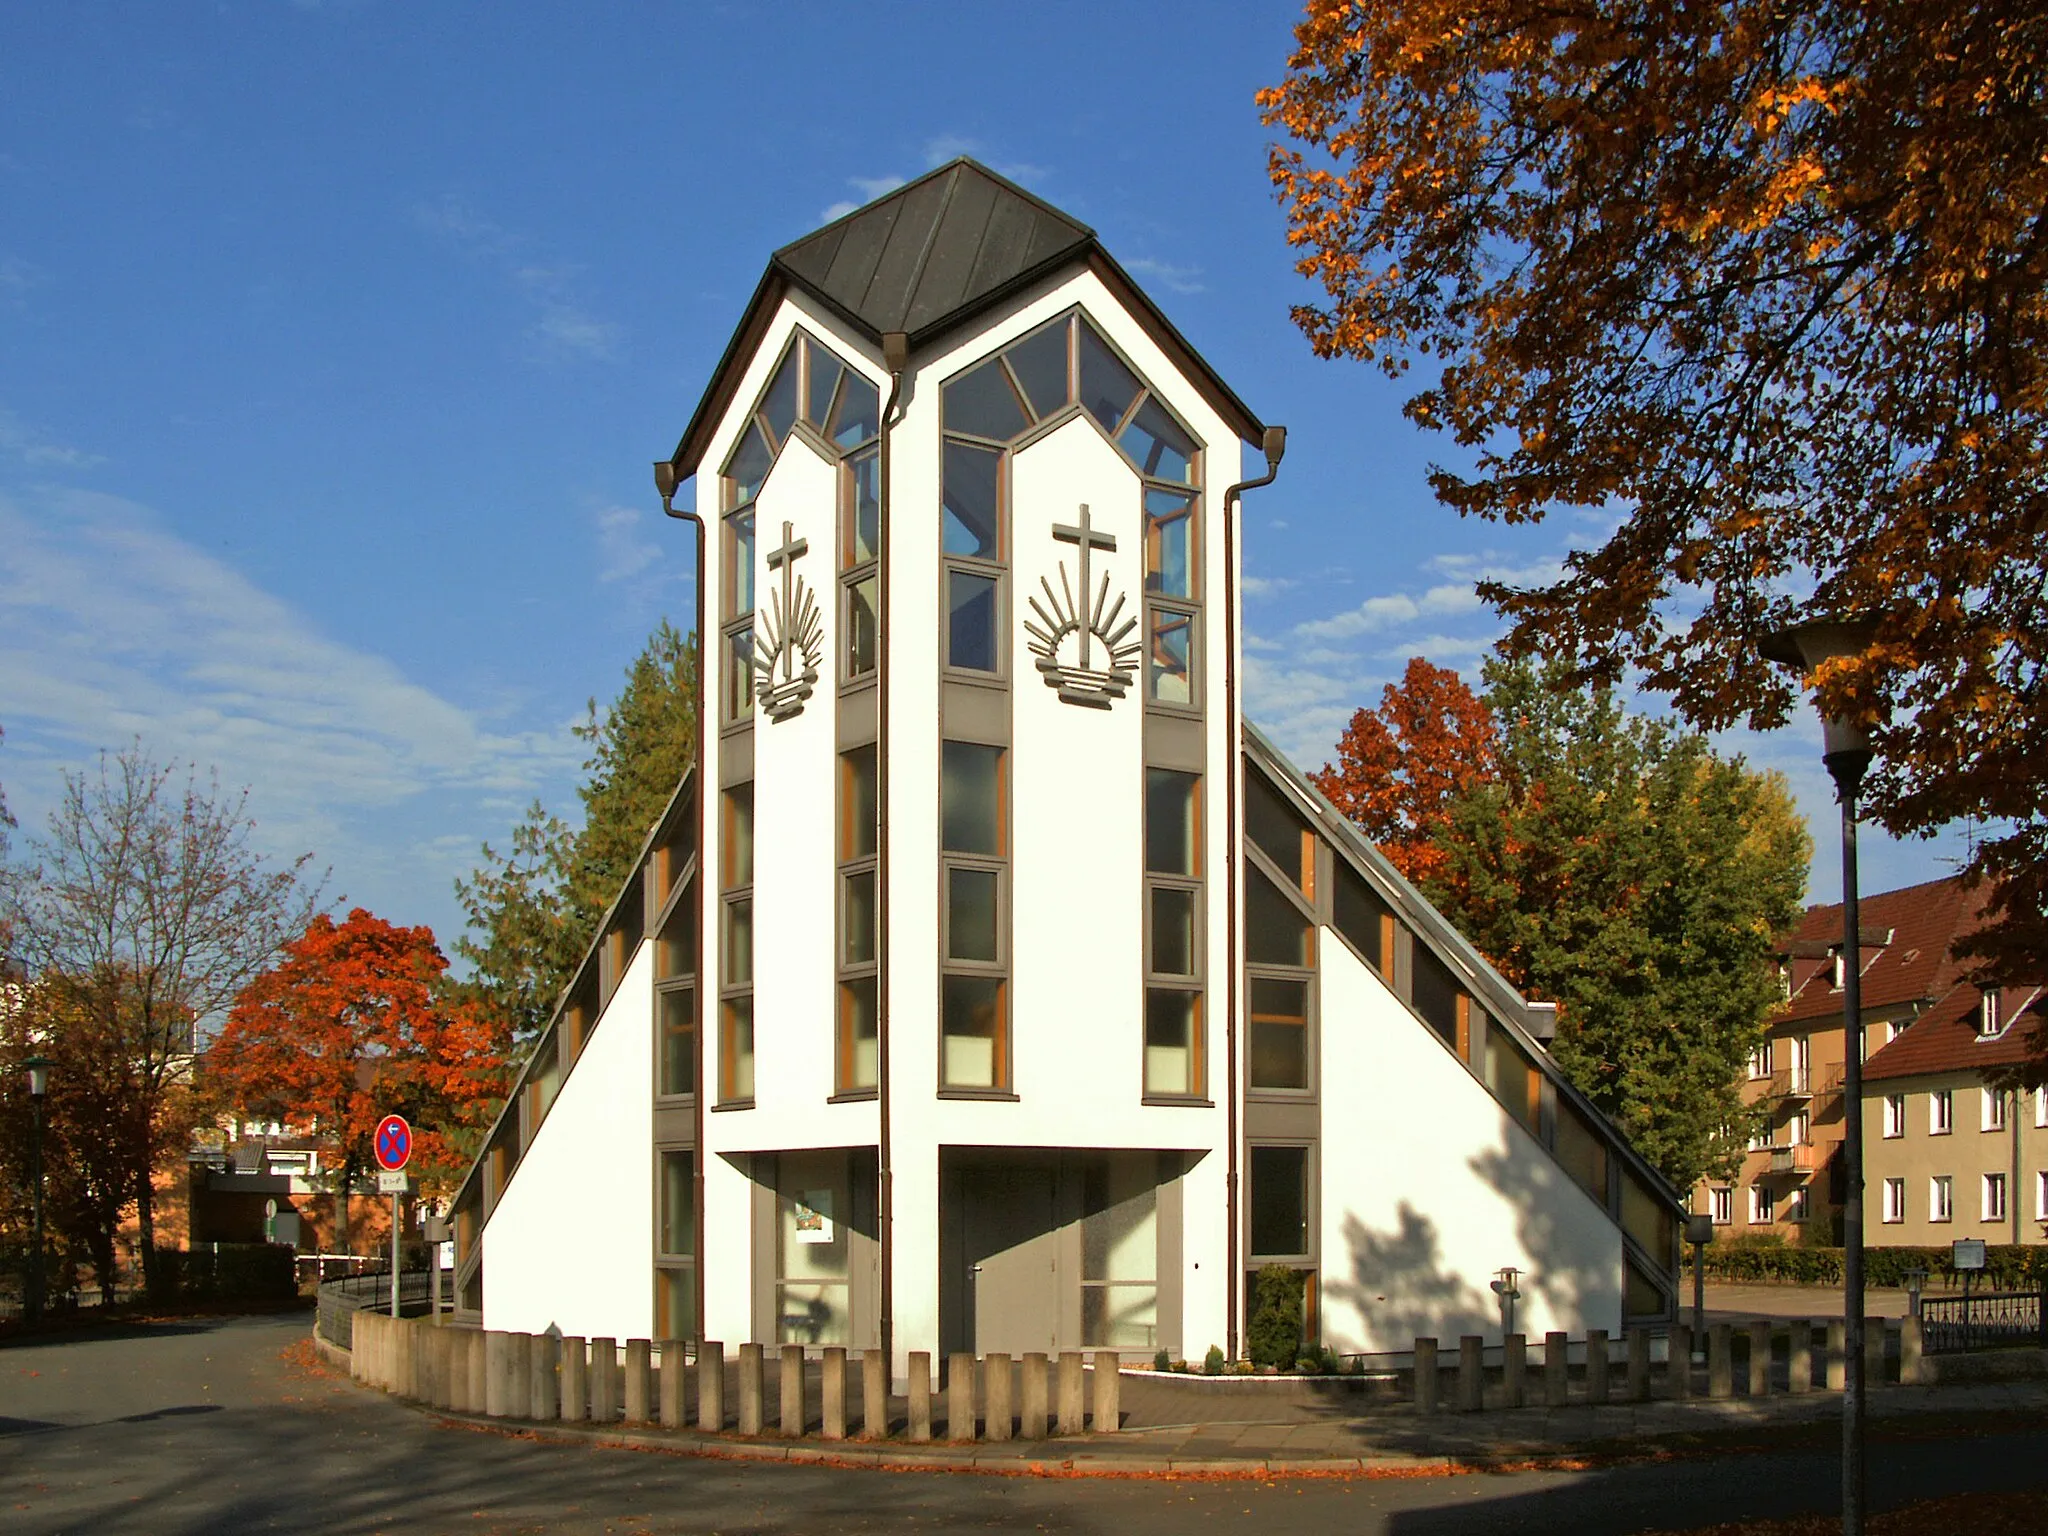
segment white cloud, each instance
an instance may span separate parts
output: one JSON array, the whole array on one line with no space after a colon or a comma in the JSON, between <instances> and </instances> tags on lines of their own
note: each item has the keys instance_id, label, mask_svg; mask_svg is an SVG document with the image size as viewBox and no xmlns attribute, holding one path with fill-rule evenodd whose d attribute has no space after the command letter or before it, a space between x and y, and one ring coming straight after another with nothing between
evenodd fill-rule
<instances>
[{"instance_id":1,"label":"white cloud","mask_svg":"<svg viewBox=\"0 0 2048 1536\"><path fill-rule=\"evenodd\" d=\"M531 254L533 240L500 224L453 192L415 207L414 218L423 230L457 248L468 258L495 269L509 291L519 296L534 313L526 334L537 356L574 361L610 361L616 358L623 332L619 325L592 314L577 290L578 266L538 259Z\"/></svg>"},{"instance_id":2,"label":"white cloud","mask_svg":"<svg viewBox=\"0 0 2048 1536\"><path fill-rule=\"evenodd\" d=\"M1240 580L1240 588L1247 596L1262 598L1276 596L1298 586L1299 582L1293 578L1275 577L1245 576Z\"/></svg>"},{"instance_id":3,"label":"white cloud","mask_svg":"<svg viewBox=\"0 0 2048 1536\"><path fill-rule=\"evenodd\" d=\"M1202 268L1191 265L1176 265L1150 258L1136 258L1124 262L1125 267L1132 273L1142 277L1149 277L1178 294L1194 294L1206 291L1205 286L1201 281Z\"/></svg>"},{"instance_id":4,"label":"white cloud","mask_svg":"<svg viewBox=\"0 0 2048 1536\"><path fill-rule=\"evenodd\" d=\"M11 456L30 466L47 466L76 469L90 468L103 462L102 457L56 441L41 429L24 422L10 409L0 405L0 452Z\"/></svg>"},{"instance_id":5,"label":"white cloud","mask_svg":"<svg viewBox=\"0 0 2048 1536\"><path fill-rule=\"evenodd\" d=\"M467 865L423 850L396 827L423 818L422 838L452 837L469 852L531 797L572 775L582 752L564 721L541 728L494 730L482 715L409 680L391 661L327 636L289 605L168 530L152 509L122 498L82 491L49 491L29 502L0 493L0 719L7 726L8 789L19 813L52 802L59 772L139 736L156 758L217 765L225 785L249 784L267 848L319 849L321 861L347 862L352 882L446 892L448 876Z\"/></svg>"},{"instance_id":6,"label":"white cloud","mask_svg":"<svg viewBox=\"0 0 2048 1536\"><path fill-rule=\"evenodd\" d=\"M642 528L643 516L639 509L614 504L595 513L599 550L599 580L607 583L625 581L640 575L662 559L662 545L646 536Z\"/></svg>"}]
</instances>

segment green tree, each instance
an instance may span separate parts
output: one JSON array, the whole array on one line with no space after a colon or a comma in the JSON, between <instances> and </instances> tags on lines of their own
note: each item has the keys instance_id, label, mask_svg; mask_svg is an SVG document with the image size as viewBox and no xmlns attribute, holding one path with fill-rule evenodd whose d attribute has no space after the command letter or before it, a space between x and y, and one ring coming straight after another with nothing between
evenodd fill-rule
<instances>
[{"instance_id":1,"label":"green tree","mask_svg":"<svg viewBox=\"0 0 2048 1536\"><path fill-rule=\"evenodd\" d=\"M544 1026L659 814L693 760L695 737L694 679L697 645L663 619L628 669L622 690L601 715L593 697L575 734L591 748L578 794L583 810L582 827L572 827L536 801L515 828L505 853L485 843L481 865L455 887L468 916L468 930L454 947L470 968L469 991L495 1014L515 1041L528 1042Z\"/></svg>"},{"instance_id":2,"label":"green tree","mask_svg":"<svg viewBox=\"0 0 2048 1536\"><path fill-rule=\"evenodd\" d=\"M1773 941L1797 919L1810 855L1809 838L1782 778L1716 755L1703 736L1625 712L1608 689L1572 686L1562 667L1496 660L1487 666L1485 696L1499 732L1499 777L1463 790L1437 834L1446 863L1424 890L1519 989L1560 1006L1554 1055L1566 1072L1678 1188L1733 1168L1750 1130L1740 1091L1746 1061L1779 997Z\"/></svg>"}]
</instances>

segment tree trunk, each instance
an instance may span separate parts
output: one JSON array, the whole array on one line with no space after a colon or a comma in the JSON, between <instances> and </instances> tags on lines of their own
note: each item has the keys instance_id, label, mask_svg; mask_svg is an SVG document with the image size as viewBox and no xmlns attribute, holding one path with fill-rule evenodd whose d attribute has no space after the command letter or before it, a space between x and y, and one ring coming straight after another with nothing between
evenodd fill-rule
<instances>
[{"instance_id":1,"label":"tree trunk","mask_svg":"<svg viewBox=\"0 0 2048 1536\"><path fill-rule=\"evenodd\" d=\"M352 1182L354 1158L344 1157L337 1179L335 1198L335 1239L337 1250L343 1254L351 1253L349 1229L349 1198Z\"/></svg>"},{"instance_id":2,"label":"tree trunk","mask_svg":"<svg viewBox=\"0 0 2048 1536\"><path fill-rule=\"evenodd\" d=\"M138 1244L140 1250L145 1294L154 1299L159 1295L161 1280L155 1241L153 1172L146 1158L143 1167L138 1171L137 1190Z\"/></svg>"}]
</instances>

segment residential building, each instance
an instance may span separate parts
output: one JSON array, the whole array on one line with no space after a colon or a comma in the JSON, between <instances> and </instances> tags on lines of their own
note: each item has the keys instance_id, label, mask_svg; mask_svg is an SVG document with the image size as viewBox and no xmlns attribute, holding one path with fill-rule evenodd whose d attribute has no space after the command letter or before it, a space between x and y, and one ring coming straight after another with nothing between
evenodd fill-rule
<instances>
[{"instance_id":1,"label":"residential building","mask_svg":"<svg viewBox=\"0 0 2048 1536\"><path fill-rule=\"evenodd\" d=\"M1681 1202L1549 1060L1550 1009L1524 1001L1240 714L1236 501L1245 447L1280 445L1084 227L971 161L956 161L776 253L671 460L711 528L704 758L661 817L454 1203L460 1301L492 1328L887 1348L900 1376L909 1353L1109 1347L1144 1356L1241 1349L1251 1276L1270 1263L1299 1274L1314 1337L1339 1350L1406 1349L1415 1335L1501 1334L1496 1277L1519 1273L1519 1330L1584 1329L1671 1315Z\"/></svg>"},{"instance_id":2,"label":"residential building","mask_svg":"<svg viewBox=\"0 0 2048 1536\"><path fill-rule=\"evenodd\" d=\"M1947 1241L1926 1231L1974 1236L1980 1212L2000 1200L1999 1228L2013 1231L2014 1192L2023 1180L2011 1167L2031 1131L2008 1108L1998 1129L1985 1130L1983 1069L2017 1061L2027 1029L2018 1022L2038 1001L2030 992L2008 993L1988 1005L2001 1026L1980 1033L1986 1002L1968 982L1954 946L1980 923L1984 892L1952 878L1862 897L1860 917L1867 1243ZM1842 906L1810 906L1779 954L1788 998L1750 1064L1745 1098L1768 1116L1733 1183L1707 1180L1694 1192L1694 1210L1711 1214L1718 1238L1763 1232L1790 1239L1809 1232L1822 1242L1840 1241L1844 1061ZM1967 1131L1975 1157L1952 1163L1943 1155ZM2029 1212L2037 1190L2023 1190Z\"/></svg>"}]
</instances>

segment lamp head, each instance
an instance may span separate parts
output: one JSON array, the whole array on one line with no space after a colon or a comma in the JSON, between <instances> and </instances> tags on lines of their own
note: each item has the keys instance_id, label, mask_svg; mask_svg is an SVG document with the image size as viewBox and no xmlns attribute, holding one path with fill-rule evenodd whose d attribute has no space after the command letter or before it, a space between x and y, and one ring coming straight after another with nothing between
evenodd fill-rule
<instances>
[{"instance_id":1,"label":"lamp head","mask_svg":"<svg viewBox=\"0 0 2048 1536\"><path fill-rule=\"evenodd\" d=\"M36 1054L22 1062L27 1075L30 1096L32 1100L41 1101L47 1094L49 1070L53 1063L48 1059Z\"/></svg>"},{"instance_id":2,"label":"lamp head","mask_svg":"<svg viewBox=\"0 0 2048 1536\"><path fill-rule=\"evenodd\" d=\"M1702 1247L1711 1242L1713 1235L1713 1220L1711 1214L1697 1213L1688 1216L1685 1232L1685 1242L1695 1247Z\"/></svg>"},{"instance_id":3,"label":"lamp head","mask_svg":"<svg viewBox=\"0 0 2048 1536\"><path fill-rule=\"evenodd\" d=\"M1825 663L1866 654L1874 644L1878 627L1874 619L1818 617L1773 633L1759 641L1759 651L1766 659L1800 672L1810 685L1812 677ZM1845 794L1853 792L1873 756L1866 721L1857 717L1823 713L1824 760Z\"/></svg>"}]
</instances>

